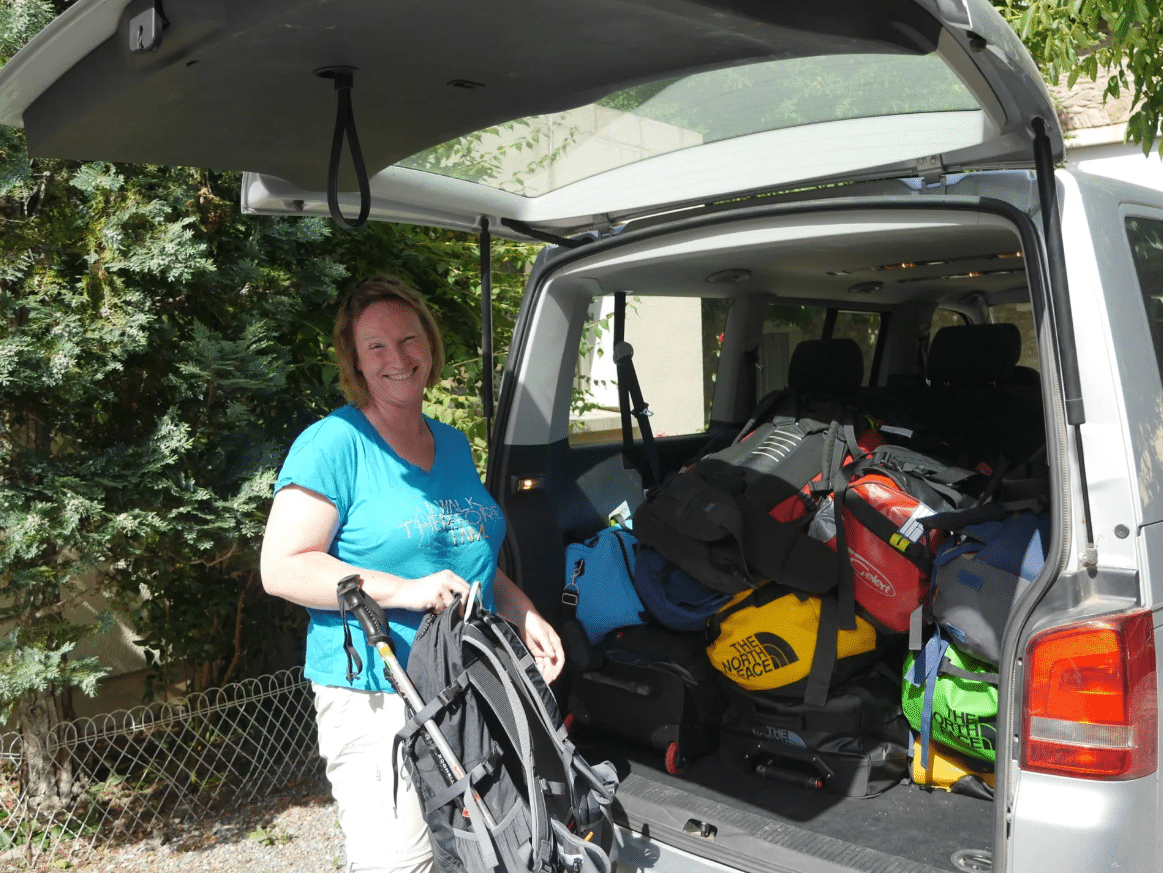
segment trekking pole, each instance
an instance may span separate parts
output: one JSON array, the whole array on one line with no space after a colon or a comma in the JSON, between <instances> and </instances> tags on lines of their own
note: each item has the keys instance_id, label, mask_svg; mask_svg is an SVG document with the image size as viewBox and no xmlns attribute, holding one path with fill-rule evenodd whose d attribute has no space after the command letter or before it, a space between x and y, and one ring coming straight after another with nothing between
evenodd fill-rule
<instances>
[{"instance_id":1,"label":"trekking pole","mask_svg":"<svg viewBox=\"0 0 1163 873\"><path fill-rule=\"evenodd\" d=\"M382 620L382 610L378 617L369 604L367 596L360 585L358 575L350 575L340 580L337 587L338 599L341 609L354 613L370 643L384 660L386 676L401 695L412 717L424 707L424 702L394 653L385 623ZM422 736L448 785L453 785L467 775L465 770L432 718L422 723ZM478 809L485 826L495 828L496 822L476 791L466 782L465 805L470 814Z\"/></svg>"}]
</instances>

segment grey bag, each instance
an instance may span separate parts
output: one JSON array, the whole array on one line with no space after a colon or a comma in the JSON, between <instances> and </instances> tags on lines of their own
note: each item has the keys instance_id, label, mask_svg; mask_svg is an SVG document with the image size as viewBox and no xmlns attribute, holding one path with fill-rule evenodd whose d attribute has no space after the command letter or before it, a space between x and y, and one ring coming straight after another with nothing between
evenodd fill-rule
<instances>
[{"instance_id":1,"label":"grey bag","mask_svg":"<svg viewBox=\"0 0 1163 873\"><path fill-rule=\"evenodd\" d=\"M1048 512L1017 512L1002 520L987 521L967 526L939 548L934 560L932 617L961 650L995 665L999 663L1001 640L1014 600L1044 567L1050 520Z\"/></svg>"}]
</instances>

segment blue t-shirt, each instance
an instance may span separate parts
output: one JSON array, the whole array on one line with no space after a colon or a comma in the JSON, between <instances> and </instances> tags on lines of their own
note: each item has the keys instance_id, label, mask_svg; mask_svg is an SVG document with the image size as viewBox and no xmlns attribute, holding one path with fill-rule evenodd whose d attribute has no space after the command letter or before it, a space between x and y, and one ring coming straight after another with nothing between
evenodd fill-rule
<instances>
[{"instance_id":1,"label":"blue t-shirt","mask_svg":"<svg viewBox=\"0 0 1163 873\"><path fill-rule=\"evenodd\" d=\"M349 403L306 429L294 442L278 476L275 491L293 483L323 496L337 508L340 523L329 553L354 567L385 571L406 578L419 578L448 568L470 583L480 581L482 604L492 610L497 557L507 528L501 510L480 482L467 440L457 429L425 417L435 441L434 463L428 473L399 457L360 411ZM310 609L304 676L323 685L387 691L393 690L383 676L382 661L353 617L347 617L352 639L365 667L353 685L348 684L343 625L337 607L335 611ZM386 609L393 649L404 667L423 613L404 609Z\"/></svg>"}]
</instances>

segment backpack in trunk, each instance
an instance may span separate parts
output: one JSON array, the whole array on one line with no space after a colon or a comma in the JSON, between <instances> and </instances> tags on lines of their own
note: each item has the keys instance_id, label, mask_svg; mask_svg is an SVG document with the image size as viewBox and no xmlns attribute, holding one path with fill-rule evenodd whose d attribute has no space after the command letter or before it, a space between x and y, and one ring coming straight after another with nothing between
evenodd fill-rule
<instances>
[{"instance_id":1,"label":"backpack in trunk","mask_svg":"<svg viewBox=\"0 0 1163 873\"><path fill-rule=\"evenodd\" d=\"M436 868L446 873L558 873L612 873L613 835L609 809L619 777L607 761L592 768L576 751L565 730L554 699L517 632L495 614L479 609L461 610L456 603L442 613L425 615L410 652L408 674L425 706L414 714L397 735L429 825ZM424 724L432 720L467 775L450 785L439 755L434 755ZM468 791L477 802L467 805Z\"/></svg>"},{"instance_id":2,"label":"backpack in trunk","mask_svg":"<svg viewBox=\"0 0 1163 873\"><path fill-rule=\"evenodd\" d=\"M851 585L854 598L884 630L899 633L908 632L912 616L929 592L934 554L944 536L921 523L928 516L961 508L984 482L985 476L946 464L901 446L884 445L842 467L828 512L821 511L815 531L825 528L830 546L847 555L849 561L841 562L842 588ZM843 524L836 523L842 512Z\"/></svg>"},{"instance_id":3,"label":"backpack in trunk","mask_svg":"<svg viewBox=\"0 0 1163 873\"><path fill-rule=\"evenodd\" d=\"M1013 603L1044 567L1050 527L1049 513L1027 510L952 528L954 535L936 553L931 617L962 651L993 664L999 664L1002 637Z\"/></svg>"},{"instance_id":4,"label":"backpack in trunk","mask_svg":"<svg viewBox=\"0 0 1163 873\"><path fill-rule=\"evenodd\" d=\"M971 758L993 763L996 757L999 678L995 666L961 651L938 632L933 633L920 651L909 653L903 666L902 708L910 724L917 733L921 749L921 765L929 766L929 746L932 739Z\"/></svg>"},{"instance_id":5,"label":"backpack in trunk","mask_svg":"<svg viewBox=\"0 0 1163 873\"><path fill-rule=\"evenodd\" d=\"M591 645L596 645L611 631L617 628L646 622L649 616L634 586L636 555L639 547L636 537L627 529L619 525L605 528L583 542L568 544L565 551L566 599Z\"/></svg>"},{"instance_id":6,"label":"backpack in trunk","mask_svg":"<svg viewBox=\"0 0 1163 873\"><path fill-rule=\"evenodd\" d=\"M700 631L705 629L709 618L730 599L730 595L710 589L652 548L643 545L638 548L634 568L633 585L651 618L668 629L680 631Z\"/></svg>"},{"instance_id":7,"label":"backpack in trunk","mask_svg":"<svg viewBox=\"0 0 1163 873\"><path fill-rule=\"evenodd\" d=\"M845 423L851 421L851 413L840 407L829 407L830 415L781 416L764 423L735 445L706 456L653 492L634 513L633 528L640 541L654 549L709 588L733 595L773 579L802 590L821 594L835 586L839 571L837 555L823 544L801 534L801 522L814 507L810 505L813 486L830 491L832 476L846 457ZM785 522L772 513L773 507L806 500L804 512Z\"/></svg>"}]
</instances>

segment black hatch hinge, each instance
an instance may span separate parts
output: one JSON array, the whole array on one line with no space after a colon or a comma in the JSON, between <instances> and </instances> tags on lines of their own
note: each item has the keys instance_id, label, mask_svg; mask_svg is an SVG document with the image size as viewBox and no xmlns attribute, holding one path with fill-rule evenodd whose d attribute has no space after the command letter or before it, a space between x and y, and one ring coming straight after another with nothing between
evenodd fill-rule
<instances>
[{"instance_id":1,"label":"black hatch hinge","mask_svg":"<svg viewBox=\"0 0 1163 873\"><path fill-rule=\"evenodd\" d=\"M161 45L163 30L169 26L169 22L162 9L161 0L153 0L151 7L131 18L129 24L129 44L131 52L146 52L155 50Z\"/></svg>"},{"instance_id":2,"label":"black hatch hinge","mask_svg":"<svg viewBox=\"0 0 1163 873\"><path fill-rule=\"evenodd\" d=\"M936 186L940 186L939 193L944 194L946 190L946 171L940 154L919 157L916 161L916 171L923 183L923 189L927 190Z\"/></svg>"}]
</instances>

